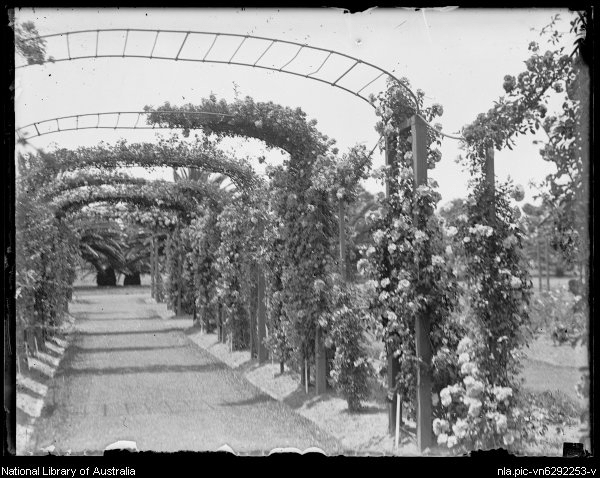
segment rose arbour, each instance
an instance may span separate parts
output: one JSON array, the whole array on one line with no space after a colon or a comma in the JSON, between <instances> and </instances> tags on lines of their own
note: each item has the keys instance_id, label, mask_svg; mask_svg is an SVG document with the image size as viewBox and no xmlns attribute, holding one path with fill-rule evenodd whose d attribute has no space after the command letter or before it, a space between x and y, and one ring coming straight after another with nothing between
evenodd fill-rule
<instances>
[{"instance_id":1,"label":"rose arbour","mask_svg":"<svg viewBox=\"0 0 600 478\"><path fill-rule=\"evenodd\" d=\"M229 345L231 353L247 350L262 363L269 354L282 373L290 370L300 375L303 390L324 393L328 383L346 401L350 412L359 412L373 396L375 378L388 374L385 386L388 400L400 398L399 425L416 421L418 445L457 454L474 449L503 447L513 451L532 441L536 431L524 418L526 395L521 385L521 351L530 339L532 283L523 245L526 239L519 203L525 199L524 187L494 178L493 151L514 146L516 136L544 128L551 137L541 156L557 165L557 172L545 180L550 192L543 197L554 229L553 245L573 249L570 259L586 256L585 226L570 216L586 191L582 139L575 126L584 116L577 87L586 82L576 57L555 46L559 31L550 38L553 48L544 53L532 42L525 72L504 77L504 96L461 131L462 163L471 175L468 195L450 215L437 213L441 199L436 182L422 174L441 162L442 126L434 122L445 113L441 104L427 102L424 90L412 93L409 80L390 76L382 93L368 96L377 116L378 144L386 154L386 165L371 172L373 151L360 144L341 152L302 109L246 97L227 101L212 94L193 103L144 108L148 126L183 130L153 143L121 141L71 149L59 147L18 156L16 235L18 354L31 353L31 337L55 329L66 314L78 266L84 261L130 274L134 268L151 272L153 296L179 314L190 314L206 333L217 332L219 341ZM266 166L264 177L253 171L252 162L266 160L223 152L223 142L229 139L260 141L267 150L280 150L283 164ZM131 166L188 168L172 181L137 179L119 170ZM17 44L32 66L48 61L42 41ZM379 179L387 191L368 203L361 184L369 178ZM548 93L566 94L562 115L548 117ZM18 33L35 40L34 30L28 27ZM435 443L420 442L432 431ZM421 354L424 343L432 354Z\"/></svg>"}]
</instances>

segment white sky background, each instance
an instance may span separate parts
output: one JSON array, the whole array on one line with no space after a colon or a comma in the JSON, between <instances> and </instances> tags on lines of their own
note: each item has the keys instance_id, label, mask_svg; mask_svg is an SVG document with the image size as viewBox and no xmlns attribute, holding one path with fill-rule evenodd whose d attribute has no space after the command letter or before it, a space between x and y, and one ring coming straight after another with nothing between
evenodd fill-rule
<instances>
[{"instance_id":1,"label":"white sky background","mask_svg":"<svg viewBox=\"0 0 600 478\"><path fill-rule=\"evenodd\" d=\"M530 41L540 41L539 31L555 13L561 12L560 31L568 32L572 12L553 9L456 9L449 11L397 9L372 9L362 13L346 14L336 9L99 9L22 9L15 12L16 23L32 20L41 35L86 29L119 28L167 29L247 34L294 41L341 52L372 63L410 81L413 90L424 89L428 104L436 102L443 106L444 114L439 120L447 133L456 133L480 113L487 111L498 97L504 94L502 86L504 74L516 75L525 69L524 62L530 55L527 48ZM256 101L271 101L286 106L302 108L324 134L336 139L341 152L357 143L364 143L370 151L379 138L373 127L377 119L371 106L346 92L321 83L285 74L245 67L161 60L109 58L69 61L17 69L15 103L17 128L36 121L74 114L119 111L141 111L145 105L198 103L212 92L228 101L234 100L234 81L241 97L250 96ZM536 192L527 185L532 180L540 180L555 168L542 160L532 139L545 139L545 133L521 138L514 150L496 151L496 173L499 181L511 176L515 182L525 185L527 201ZM62 147L92 146L103 140L110 143L125 137L129 142L153 141L155 131L109 130L84 130L45 135L30 141L38 148L49 148L53 142ZM443 204L454 198L466 196L468 176L454 160L460 152L458 140L443 139L442 160L429 175L438 181ZM101 47L122 52L124 36L106 34L101 40ZM59 57L65 53L64 38L48 42L47 54ZM183 37L166 37L156 47L177 49ZM128 48L152 48L152 35L144 42L131 36ZM263 149L255 140L242 153L259 156ZM282 155L276 151L267 155L267 162L275 164L281 161ZM383 156L377 151L374 157L374 168L383 165ZM382 187L370 180L366 187L374 193ZM86 49L93 50L96 36L91 34ZM567 32L565 42L570 49L575 39ZM171 171L151 174L171 178ZM547 47L541 43L542 54Z\"/></svg>"}]
</instances>

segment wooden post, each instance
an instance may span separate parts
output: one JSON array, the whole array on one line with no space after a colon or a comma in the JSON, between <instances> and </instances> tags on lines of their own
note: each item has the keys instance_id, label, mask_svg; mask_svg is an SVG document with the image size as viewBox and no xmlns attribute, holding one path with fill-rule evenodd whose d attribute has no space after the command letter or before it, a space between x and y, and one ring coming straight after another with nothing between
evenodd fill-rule
<instances>
[{"instance_id":1,"label":"wooden post","mask_svg":"<svg viewBox=\"0 0 600 478\"><path fill-rule=\"evenodd\" d=\"M222 342L222 332L221 311L221 304L217 302L217 338L218 342Z\"/></svg>"},{"instance_id":2,"label":"wooden post","mask_svg":"<svg viewBox=\"0 0 600 478\"><path fill-rule=\"evenodd\" d=\"M308 394L309 376L309 370L308 361L309 360L305 359L304 370L304 379L305 389L305 393Z\"/></svg>"},{"instance_id":3,"label":"wooden post","mask_svg":"<svg viewBox=\"0 0 600 478\"><path fill-rule=\"evenodd\" d=\"M387 167L393 167L395 160L396 152L396 148L392 138L390 136L386 136L385 141L385 163ZM389 198L393 191L389 179L385 184L385 190L386 198Z\"/></svg>"},{"instance_id":4,"label":"wooden post","mask_svg":"<svg viewBox=\"0 0 600 478\"><path fill-rule=\"evenodd\" d=\"M415 319L415 334L416 354L419 361L417 377L417 445L421 452L433 445L432 416L432 387L430 370L432 359L432 354L430 338L430 317L426 313ZM411 119L413 166L414 179L416 187L427 183L427 126L421 118L415 115Z\"/></svg>"},{"instance_id":5,"label":"wooden post","mask_svg":"<svg viewBox=\"0 0 600 478\"><path fill-rule=\"evenodd\" d=\"M327 386L327 356L323 338L323 332L317 323L315 335L315 393L319 395L326 392ZM345 228L344 223L345 219L344 202L340 198L339 205L339 229L340 251L340 273L342 281L345 282L346 278L345 268Z\"/></svg>"},{"instance_id":6,"label":"wooden post","mask_svg":"<svg viewBox=\"0 0 600 478\"><path fill-rule=\"evenodd\" d=\"M150 267L151 289L151 297L156 300L156 285L155 268L156 270L155 263L156 258L155 255L155 239L153 236L150 245L151 250L150 255Z\"/></svg>"},{"instance_id":7,"label":"wooden post","mask_svg":"<svg viewBox=\"0 0 600 478\"><path fill-rule=\"evenodd\" d=\"M183 256L179 239L177 242L178 249L177 253L178 263L178 270L179 272L177 280L177 294L176 315L179 316L182 314L182 296L183 290L182 292L183 286Z\"/></svg>"},{"instance_id":8,"label":"wooden post","mask_svg":"<svg viewBox=\"0 0 600 478\"><path fill-rule=\"evenodd\" d=\"M399 371L399 362L388 350L387 363L387 387L389 391L388 394L388 431L390 435L395 435L395 420L397 413L397 401L395 398L395 394L391 391L395 388L396 380L396 376Z\"/></svg>"},{"instance_id":9,"label":"wooden post","mask_svg":"<svg viewBox=\"0 0 600 478\"><path fill-rule=\"evenodd\" d=\"M326 352L322 335L323 335L321 327L317 325L315 337L315 386L316 394L319 395L326 392L327 381L326 378Z\"/></svg>"},{"instance_id":10,"label":"wooden post","mask_svg":"<svg viewBox=\"0 0 600 478\"><path fill-rule=\"evenodd\" d=\"M489 191L490 191L489 204L489 218L491 222L495 222L495 182L494 159L494 147L490 147L486 150L485 167L485 180L488 186L490 186Z\"/></svg>"},{"instance_id":11,"label":"wooden post","mask_svg":"<svg viewBox=\"0 0 600 478\"><path fill-rule=\"evenodd\" d=\"M257 341L257 356L259 364L264 363L267 359L267 349L264 343L266 332L266 315L265 292L265 277L261 267L258 268L258 275L257 300L258 298L257 307L257 329L258 327L257 336L258 334Z\"/></svg>"},{"instance_id":12,"label":"wooden post","mask_svg":"<svg viewBox=\"0 0 600 478\"><path fill-rule=\"evenodd\" d=\"M256 329L256 325L254 315L251 304L248 304L247 309L248 318L249 326L249 343L250 359L254 359L254 353L256 346L255 341Z\"/></svg>"},{"instance_id":13,"label":"wooden post","mask_svg":"<svg viewBox=\"0 0 600 478\"><path fill-rule=\"evenodd\" d=\"M399 371L399 364L397 359L393 355L393 350L389 350L386 344L387 360L387 377L388 399L388 431L390 435L394 435L395 429L395 423L396 409L397 405L393 391L396 385L396 381L395 378ZM386 136L385 143L385 163L387 167L392 167L394 163L396 154L396 149L393 140L390 136ZM385 184L386 197L388 198L393 191L389 180L387 180Z\"/></svg>"},{"instance_id":14,"label":"wooden post","mask_svg":"<svg viewBox=\"0 0 600 478\"><path fill-rule=\"evenodd\" d=\"M155 298L157 302L162 302L162 297L160 267L159 244L158 238L155 238L154 245L154 267L155 289Z\"/></svg>"},{"instance_id":15,"label":"wooden post","mask_svg":"<svg viewBox=\"0 0 600 478\"><path fill-rule=\"evenodd\" d=\"M399 445L400 425L400 394L397 394L396 398L396 409L397 407L396 415L395 436L395 449L397 450Z\"/></svg>"},{"instance_id":16,"label":"wooden post","mask_svg":"<svg viewBox=\"0 0 600 478\"><path fill-rule=\"evenodd\" d=\"M549 244L549 240L548 235L545 235L545 246L546 268L546 281L547 291L550 291L550 261Z\"/></svg>"},{"instance_id":17,"label":"wooden post","mask_svg":"<svg viewBox=\"0 0 600 478\"><path fill-rule=\"evenodd\" d=\"M542 292L542 272L541 251L541 243L540 232L538 228L537 235L536 248L538 268L538 279L539 291Z\"/></svg>"},{"instance_id":18,"label":"wooden post","mask_svg":"<svg viewBox=\"0 0 600 478\"><path fill-rule=\"evenodd\" d=\"M339 199L339 212L338 216L339 224L339 249L340 271L341 278L344 283L347 279L346 249L345 224L345 203L343 199Z\"/></svg>"}]
</instances>

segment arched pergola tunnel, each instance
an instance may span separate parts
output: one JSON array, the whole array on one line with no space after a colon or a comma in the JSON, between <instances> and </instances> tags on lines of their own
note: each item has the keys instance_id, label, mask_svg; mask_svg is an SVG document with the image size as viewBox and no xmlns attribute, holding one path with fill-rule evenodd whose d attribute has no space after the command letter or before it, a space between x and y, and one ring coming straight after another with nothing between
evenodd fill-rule
<instances>
[{"instance_id":1,"label":"arched pergola tunnel","mask_svg":"<svg viewBox=\"0 0 600 478\"><path fill-rule=\"evenodd\" d=\"M405 90L408 96L413 98L415 112L398 131L385 137L385 164L393 169L396 159L396 134L410 129L414 181L416 187L427 183L427 133L430 126L420 113L418 98L403 82L388 72L367 62L334 51L277 39L221 33L131 29L106 29L68 32L38 37L49 42L63 42L64 50L51 58L45 58L45 62L57 62L99 58L141 58L243 66L280 72L318 81L352 94L374 106L374 102L367 92L381 81L393 82ZM155 129L161 118L175 118L176 127L185 128L215 126L216 119L227 128L227 121L236 116L222 112L169 110L161 111L111 112L86 113L35 122L16 130L20 139L28 140L37 136L64 131L95 128L120 129ZM428 368L431 363L431 347L429 342L430 318L422 315L415 323L416 354L419 359L417 395L417 440L419 449L423 450L433 444L432 422L431 379ZM264 276L261 272L258 276L258 359L261 363L268 358L262 339L265 329ZM326 385L325 348L317 327L315 347L316 367L316 392L324 393ZM344 202L339 201L339 244L340 264L345 264L346 244L344 221L345 213ZM388 387L393 390L398 370L397 361L388 350ZM288 60L282 63L268 63L269 53L283 48L293 48ZM101 43L109 35L123 35L123 42L117 53ZM494 185L493 148L487 151L485 171L488 183ZM315 70L303 68L300 61L307 54L320 55L319 67ZM165 34L180 37L180 44L170 53L160 43ZM390 396L389 407L389 428L392 433L396 424L397 402ZM232 52L222 57L215 56L222 39L238 42L232 44ZM158 241L153 241L153 270L158 271ZM111 126L101 125L101 118L113 118ZM256 47L256 52L243 50L251 43ZM334 73L328 77L325 73L329 66ZM386 186L386 196L390 194L390 182ZM147 126L138 126L143 117ZM153 285L158 279L157 272L153 277ZM160 300L154 286L153 295ZM450 135L443 135L456 139L462 138ZM86 45L85 38L93 38ZM88 122L96 119L95 125Z\"/></svg>"}]
</instances>

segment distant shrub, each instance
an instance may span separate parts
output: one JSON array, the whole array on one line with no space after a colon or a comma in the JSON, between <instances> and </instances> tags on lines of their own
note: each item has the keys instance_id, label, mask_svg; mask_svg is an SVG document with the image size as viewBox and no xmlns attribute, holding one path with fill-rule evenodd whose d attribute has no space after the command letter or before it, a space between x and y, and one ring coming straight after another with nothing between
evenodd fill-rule
<instances>
[{"instance_id":1,"label":"distant shrub","mask_svg":"<svg viewBox=\"0 0 600 478\"><path fill-rule=\"evenodd\" d=\"M334 284L330 292L332 301L332 310L320 323L327 331L326 345L335 345L335 351L330 374L335 388L347 401L349 411L359 411L362 407L362 402L370 396L369 380L374 374L374 370L370 360L365 334L368 317L358 288L352 285Z\"/></svg>"},{"instance_id":2,"label":"distant shrub","mask_svg":"<svg viewBox=\"0 0 600 478\"><path fill-rule=\"evenodd\" d=\"M542 293L531 301L530 308L531 324L535 332L541 329L550 334L558 344L569 342L573 345L587 340L587 318L582 305L583 298L572 294L566 285L557 289Z\"/></svg>"}]
</instances>

